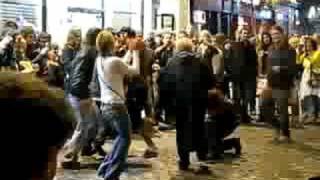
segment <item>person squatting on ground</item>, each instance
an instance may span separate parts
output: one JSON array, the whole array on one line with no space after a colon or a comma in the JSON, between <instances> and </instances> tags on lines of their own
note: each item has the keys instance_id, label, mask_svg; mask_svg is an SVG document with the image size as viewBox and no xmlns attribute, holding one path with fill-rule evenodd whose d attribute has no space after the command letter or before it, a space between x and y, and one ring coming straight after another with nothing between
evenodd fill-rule
<instances>
[{"instance_id":1,"label":"person squatting on ground","mask_svg":"<svg viewBox=\"0 0 320 180\"><path fill-rule=\"evenodd\" d=\"M235 149L235 156L241 156L241 149L240 138L237 131L239 130L240 123L239 119L236 114L234 105L226 100L221 90L213 89L214 90L209 90L208 95L208 109L206 121L209 154L208 155L208 160L214 160L223 158L224 151L226 150ZM233 136L230 139L229 136Z\"/></svg>"}]
</instances>

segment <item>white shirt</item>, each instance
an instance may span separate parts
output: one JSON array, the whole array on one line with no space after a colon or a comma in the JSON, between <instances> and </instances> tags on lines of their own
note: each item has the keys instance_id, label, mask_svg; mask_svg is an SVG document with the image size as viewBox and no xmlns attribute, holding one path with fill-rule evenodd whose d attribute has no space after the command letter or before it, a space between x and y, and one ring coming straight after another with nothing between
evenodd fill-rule
<instances>
[{"instance_id":1,"label":"white shirt","mask_svg":"<svg viewBox=\"0 0 320 180\"><path fill-rule=\"evenodd\" d=\"M140 71L134 67L132 67L123 62L121 58L115 57L109 57L105 58L100 56L97 59L97 70L99 82L101 93L101 99L100 99L102 103L111 104L124 104L125 98L125 94L124 79L126 75L129 75L136 74ZM112 89L111 91L109 87L113 88Z\"/></svg>"}]
</instances>

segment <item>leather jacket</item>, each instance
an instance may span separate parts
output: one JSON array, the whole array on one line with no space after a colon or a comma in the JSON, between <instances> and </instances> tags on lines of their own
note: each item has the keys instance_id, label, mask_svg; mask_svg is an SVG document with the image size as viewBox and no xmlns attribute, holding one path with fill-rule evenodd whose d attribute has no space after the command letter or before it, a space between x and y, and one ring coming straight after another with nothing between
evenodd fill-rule
<instances>
[{"instance_id":1,"label":"leather jacket","mask_svg":"<svg viewBox=\"0 0 320 180\"><path fill-rule=\"evenodd\" d=\"M75 58L75 59L72 63L72 67L69 79L70 86L70 93L75 96L81 99L85 99L90 97L90 94L89 85L91 81L94 67L95 61L97 57L97 51L95 47L88 47L83 49L82 49Z\"/></svg>"}]
</instances>

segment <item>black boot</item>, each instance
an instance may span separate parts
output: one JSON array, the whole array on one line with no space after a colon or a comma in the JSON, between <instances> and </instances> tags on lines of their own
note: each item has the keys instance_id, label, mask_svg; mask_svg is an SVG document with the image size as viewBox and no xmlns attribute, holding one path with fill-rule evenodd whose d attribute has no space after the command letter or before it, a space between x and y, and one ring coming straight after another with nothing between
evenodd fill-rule
<instances>
[{"instance_id":1,"label":"black boot","mask_svg":"<svg viewBox=\"0 0 320 180\"><path fill-rule=\"evenodd\" d=\"M234 149L235 151L235 156L240 156L241 154L242 149L241 145L240 138L231 138L233 139L228 139L224 141L224 150L229 150Z\"/></svg>"}]
</instances>

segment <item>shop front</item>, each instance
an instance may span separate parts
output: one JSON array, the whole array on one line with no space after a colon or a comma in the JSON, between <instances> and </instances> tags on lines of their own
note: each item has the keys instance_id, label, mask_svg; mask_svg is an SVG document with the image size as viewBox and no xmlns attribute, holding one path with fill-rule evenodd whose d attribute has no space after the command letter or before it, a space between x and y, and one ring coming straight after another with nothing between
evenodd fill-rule
<instances>
[{"instance_id":1,"label":"shop front","mask_svg":"<svg viewBox=\"0 0 320 180\"><path fill-rule=\"evenodd\" d=\"M256 26L255 24L256 29L256 33L261 33L261 31L266 31L263 29L269 29L275 22L274 20L275 14L272 8L268 6L260 6L255 8L255 16L256 22L255 20Z\"/></svg>"},{"instance_id":2,"label":"shop front","mask_svg":"<svg viewBox=\"0 0 320 180\"><path fill-rule=\"evenodd\" d=\"M274 7L276 15L276 22L284 28L286 33L291 34L300 33L304 33L304 28L303 26L304 18L302 14L302 5L296 1L291 0L286 3L283 3L275 4Z\"/></svg>"},{"instance_id":3,"label":"shop front","mask_svg":"<svg viewBox=\"0 0 320 180\"><path fill-rule=\"evenodd\" d=\"M52 36L55 41L61 46L65 43L68 32L70 29L76 26L82 30L83 34L91 27L95 27L104 28L104 15L103 0L89 0L91 1L83 0L58 0L54 1L48 0L46 1L47 9L47 30Z\"/></svg>"},{"instance_id":4,"label":"shop front","mask_svg":"<svg viewBox=\"0 0 320 180\"><path fill-rule=\"evenodd\" d=\"M222 32L222 24L221 20L223 7L223 1L221 0L195 0L193 6L193 12L196 11L205 11L206 21L207 22L202 25L202 29L207 29L211 32L209 33L215 34L221 32Z\"/></svg>"},{"instance_id":5,"label":"shop front","mask_svg":"<svg viewBox=\"0 0 320 180\"><path fill-rule=\"evenodd\" d=\"M5 1L0 1L0 17L1 23L3 23L7 21L12 21L16 22L20 26L31 26L36 30L41 31L42 29L42 1L40 0L7 0Z\"/></svg>"},{"instance_id":6,"label":"shop front","mask_svg":"<svg viewBox=\"0 0 320 180\"><path fill-rule=\"evenodd\" d=\"M244 26L248 28L252 31L253 30L252 28L255 23L254 22L254 12L253 5L251 0L233 0L233 8L232 27L232 32L236 32L237 28L240 26Z\"/></svg>"},{"instance_id":7,"label":"shop front","mask_svg":"<svg viewBox=\"0 0 320 180\"><path fill-rule=\"evenodd\" d=\"M223 0L223 10L221 16L221 27L222 33L223 33L228 36L231 36L231 26L232 10L232 0Z\"/></svg>"}]
</instances>

